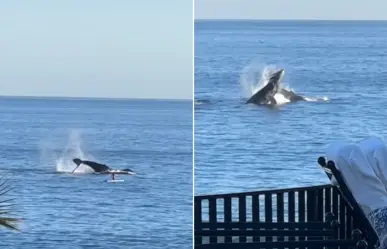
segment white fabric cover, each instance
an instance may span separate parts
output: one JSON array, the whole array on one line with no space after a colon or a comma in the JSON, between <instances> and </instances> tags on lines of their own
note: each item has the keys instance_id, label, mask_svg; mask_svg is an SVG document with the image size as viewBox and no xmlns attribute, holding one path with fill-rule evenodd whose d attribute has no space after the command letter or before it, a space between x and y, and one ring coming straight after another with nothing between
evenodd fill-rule
<instances>
[{"instance_id":1,"label":"white fabric cover","mask_svg":"<svg viewBox=\"0 0 387 249\"><path fill-rule=\"evenodd\" d=\"M357 144L353 144L344 142L333 143L328 149L327 154L327 159L334 161L337 168L342 174L346 184L377 234L380 242L380 249L387 249L387 160L387 147L382 139L375 137L371 137L361 141Z\"/></svg>"},{"instance_id":2,"label":"white fabric cover","mask_svg":"<svg viewBox=\"0 0 387 249\"><path fill-rule=\"evenodd\" d=\"M327 159L334 161L336 166L341 173L349 189L352 193L355 199L363 210L366 215L379 208L387 207L387 191L381 181L375 173L366 156L358 145L344 142L339 142L331 145L327 151Z\"/></svg>"},{"instance_id":3,"label":"white fabric cover","mask_svg":"<svg viewBox=\"0 0 387 249\"><path fill-rule=\"evenodd\" d=\"M359 142L359 146L362 150L378 178L380 179L386 190L387 188L387 147L385 143L381 138L375 137L370 137Z\"/></svg>"}]
</instances>

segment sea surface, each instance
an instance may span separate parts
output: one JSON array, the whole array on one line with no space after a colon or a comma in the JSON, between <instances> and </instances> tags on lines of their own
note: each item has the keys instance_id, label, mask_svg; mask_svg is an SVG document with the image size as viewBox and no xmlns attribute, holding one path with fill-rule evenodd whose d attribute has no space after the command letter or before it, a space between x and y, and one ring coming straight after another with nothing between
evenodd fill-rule
<instances>
[{"instance_id":1,"label":"sea surface","mask_svg":"<svg viewBox=\"0 0 387 249\"><path fill-rule=\"evenodd\" d=\"M327 146L338 140L358 141L371 135L387 137L387 22L367 21L212 21L200 20L195 23L195 195L203 194L237 192L323 184L329 182L324 172L318 167L317 158L325 155ZM252 95L252 86L256 86L267 68L285 68L283 84L292 89L297 93L310 98L319 98L319 101L290 103L276 108L270 108L245 104L246 99Z\"/></svg>"},{"instance_id":2,"label":"sea surface","mask_svg":"<svg viewBox=\"0 0 387 249\"><path fill-rule=\"evenodd\" d=\"M0 200L17 197L11 210L15 216L24 219L19 227L22 232L15 232L0 228L0 247L24 249L63 248L142 248L192 248L192 101L130 100L32 98L0 97L0 176L5 176L14 189L4 196L0 196ZM87 167L80 167L74 175L69 173L76 167L70 160L75 157L95 160L115 168L129 168L136 172L136 176L117 176L126 181L118 183L106 183L107 175L87 174Z\"/></svg>"}]
</instances>

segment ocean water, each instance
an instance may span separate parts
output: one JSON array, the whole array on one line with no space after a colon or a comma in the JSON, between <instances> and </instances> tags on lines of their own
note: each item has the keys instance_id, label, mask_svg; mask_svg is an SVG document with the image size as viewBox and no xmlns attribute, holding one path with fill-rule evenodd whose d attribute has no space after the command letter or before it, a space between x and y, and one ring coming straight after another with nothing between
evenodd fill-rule
<instances>
[{"instance_id":1,"label":"ocean water","mask_svg":"<svg viewBox=\"0 0 387 249\"><path fill-rule=\"evenodd\" d=\"M371 135L387 137L387 22L333 21L195 21L195 194L224 193L323 184L329 182L324 172L318 167L317 157L325 155L327 146L338 140L357 141ZM247 99L267 68L285 68L285 74L282 82L297 93L310 98L320 97L320 101L290 103L273 109L265 107L244 104Z\"/></svg>"},{"instance_id":2,"label":"ocean water","mask_svg":"<svg viewBox=\"0 0 387 249\"><path fill-rule=\"evenodd\" d=\"M16 197L12 209L14 215L23 219L20 226L21 232L13 232L6 229L0 229L0 248L105 248L192 248L192 101L59 99L51 98L25 98L1 97L0 102L0 175L8 178L14 189L1 199ZM137 176L117 176L126 181L114 184L104 182L109 176L103 175L86 174L87 167L78 169L76 174L67 173L76 167L69 161L74 157L93 159L116 168L130 168L136 172Z\"/></svg>"}]
</instances>

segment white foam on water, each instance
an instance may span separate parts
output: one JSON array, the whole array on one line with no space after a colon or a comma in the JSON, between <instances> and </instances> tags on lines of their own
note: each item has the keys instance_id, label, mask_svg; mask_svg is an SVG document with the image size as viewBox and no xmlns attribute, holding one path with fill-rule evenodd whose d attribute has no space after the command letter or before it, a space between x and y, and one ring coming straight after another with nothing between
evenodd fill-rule
<instances>
[{"instance_id":1,"label":"white foam on water","mask_svg":"<svg viewBox=\"0 0 387 249\"><path fill-rule=\"evenodd\" d=\"M326 101L324 102L329 101L329 98L325 96L323 97L305 97L305 101L312 102Z\"/></svg>"}]
</instances>

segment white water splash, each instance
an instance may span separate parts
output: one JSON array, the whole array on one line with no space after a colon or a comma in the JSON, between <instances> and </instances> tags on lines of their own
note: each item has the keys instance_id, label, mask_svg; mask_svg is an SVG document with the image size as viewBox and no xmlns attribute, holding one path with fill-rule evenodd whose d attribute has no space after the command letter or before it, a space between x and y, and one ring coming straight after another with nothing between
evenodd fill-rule
<instances>
[{"instance_id":1,"label":"white water splash","mask_svg":"<svg viewBox=\"0 0 387 249\"><path fill-rule=\"evenodd\" d=\"M290 101L290 100L286 98L283 94L278 93L273 96L277 104L277 105L281 105L287 103L291 102Z\"/></svg>"},{"instance_id":2,"label":"white water splash","mask_svg":"<svg viewBox=\"0 0 387 249\"><path fill-rule=\"evenodd\" d=\"M68 137L64 145L58 136L45 141L40 145L41 153L41 163L50 167L54 164L56 172L67 172L71 173L76 167L75 163L72 160L75 158L79 158L83 160L94 160L92 156L86 153L84 147L82 143L82 138L80 130L70 130ZM74 173L92 173L93 171L91 168L83 165L79 166ZM58 153L58 148L63 148L61 152Z\"/></svg>"},{"instance_id":3,"label":"white water splash","mask_svg":"<svg viewBox=\"0 0 387 249\"><path fill-rule=\"evenodd\" d=\"M268 65L264 66L259 64L253 63L251 63L251 64L245 67L242 71L239 82L242 88L243 93L246 98L250 97L264 87L268 83L270 75L274 72L276 71L276 67L273 65Z\"/></svg>"},{"instance_id":4,"label":"white water splash","mask_svg":"<svg viewBox=\"0 0 387 249\"><path fill-rule=\"evenodd\" d=\"M329 98L325 96L323 97L305 97L305 100L309 102L313 102L324 101L329 101Z\"/></svg>"},{"instance_id":5,"label":"white water splash","mask_svg":"<svg viewBox=\"0 0 387 249\"><path fill-rule=\"evenodd\" d=\"M75 130L71 131L71 132L64 150L61 155L56 161L56 172L71 172L77 167L72 160L75 158L79 158L83 160L93 160L92 156L85 153L82 149L82 142L81 133ZM81 165L72 173L92 173L93 171L91 168L83 165Z\"/></svg>"}]
</instances>

